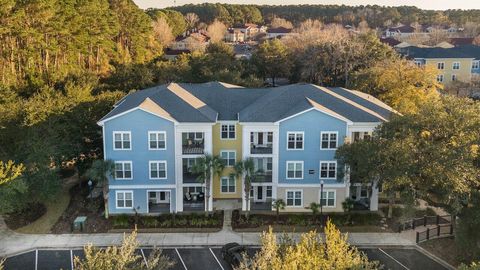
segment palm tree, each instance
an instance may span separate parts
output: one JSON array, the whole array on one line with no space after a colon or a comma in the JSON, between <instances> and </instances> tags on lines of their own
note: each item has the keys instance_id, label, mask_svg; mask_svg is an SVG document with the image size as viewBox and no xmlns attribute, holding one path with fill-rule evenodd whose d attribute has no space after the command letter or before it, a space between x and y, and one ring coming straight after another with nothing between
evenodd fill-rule
<instances>
[{"instance_id":1,"label":"palm tree","mask_svg":"<svg viewBox=\"0 0 480 270\"><path fill-rule=\"evenodd\" d=\"M109 176L114 177L115 165L112 160L96 160L92 163L91 168L87 170L85 175L89 178L103 186L103 196L104 200L105 216L108 220L108 180Z\"/></svg>"},{"instance_id":2,"label":"palm tree","mask_svg":"<svg viewBox=\"0 0 480 270\"><path fill-rule=\"evenodd\" d=\"M313 218L314 223L316 223L317 219L316 217L319 211L320 205L319 203L313 202L309 205L308 210L309 208L312 212Z\"/></svg>"},{"instance_id":3,"label":"palm tree","mask_svg":"<svg viewBox=\"0 0 480 270\"><path fill-rule=\"evenodd\" d=\"M254 182L259 178L263 177L262 170L256 170L254 163L253 158L246 158L245 160L237 162L234 167L235 175L237 177L244 177L244 187L245 199L247 207L246 206L245 216L248 221L249 216L250 206L250 191L252 187L252 182Z\"/></svg>"},{"instance_id":4,"label":"palm tree","mask_svg":"<svg viewBox=\"0 0 480 270\"><path fill-rule=\"evenodd\" d=\"M209 214L209 199L211 196L211 179L213 175L220 175L223 170L225 165L222 159L218 156L207 155L199 158L198 157L195 163L192 167L192 171L194 174L198 174L197 181L205 184L205 203L206 211L205 213L207 217Z\"/></svg>"},{"instance_id":5,"label":"palm tree","mask_svg":"<svg viewBox=\"0 0 480 270\"><path fill-rule=\"evenodd\" d=\"M278 199L273 202L273 207L275 208L276 212L276 221L278 224L279 220L279 214L280 210L286 209L285 208L286 204L285 203L282 199Z\"/></svg>"}]
</instances>

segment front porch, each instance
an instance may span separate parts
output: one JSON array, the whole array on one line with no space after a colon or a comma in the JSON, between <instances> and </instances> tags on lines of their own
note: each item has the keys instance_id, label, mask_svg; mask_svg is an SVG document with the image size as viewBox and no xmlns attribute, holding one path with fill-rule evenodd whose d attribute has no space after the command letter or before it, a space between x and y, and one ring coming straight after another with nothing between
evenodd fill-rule
<instances>
[{"instance_id":1,"label":"front porch","mask_svg":"<svg viewBox=\"0 0 480 270\"><path fill-rule=\"evenodd\" d=\"M272 211L272 199L268 199L270 200L262 201L264 202L250 200L250 210L253 211Z\"/></svg>"},{"instance_id":2,"label":"front porch","mask_svg":"<svg viewBox=\"0 0 480 270\"><path fill-rule=\"evenodd\" d=\"M196 185L197 186L191 186L183 187L183 211L186 212L194 212L205 211L205 199L204 188L205 187Z\"/></svg>"},{"instance_id":3,"label":"front porch","mask_svg":"<svg viewBox=\"0 0 480 270\"><path fill-rule=\"evenodd\" d=\"M171 203L171 191L157 190L149 190L148 192L147 190L148 198L148 213L155 214L168 213L172 212Z\"/></svg>"}]
</instances>

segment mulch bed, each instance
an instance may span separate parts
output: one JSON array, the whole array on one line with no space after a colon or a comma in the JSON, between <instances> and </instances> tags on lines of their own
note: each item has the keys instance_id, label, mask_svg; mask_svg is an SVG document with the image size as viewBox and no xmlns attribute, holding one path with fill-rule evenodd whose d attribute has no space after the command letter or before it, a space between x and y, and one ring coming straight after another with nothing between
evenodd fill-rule
<instances>
[{"instance_id":1,"label":"mulch bed","mask_svg":"<svg viewBox=\"0 0 480 270\"><path fill-rule=\"evenodd\" d=\"M88 186L85 182L80 186L76 185L70 189L71 198L70 203L66 211L62 215L52 229L52 233L62 234L63 233L72 233L72 229L73 221L79 216L86 216L87 218L85 227L83 233L100 233L107 232L111 228L111 224L110 220L106 220L103 215L104 209L103 196L91 200L88 196L89 190Z\"/></svg>"},{"instance_id":2,"label":"mulch bed","mask_svg":"<svg viewBox=\"0 0 480 270\"><path fill-rule=\"evenodd\" d=\"M79 216L86 216L87 218L84 230L81 232L75 231L75 233L98 233L131 231L135 226L135 215L111 215L107 221L104 217L104 206L103 197L101 196L92 200L88 196L89 190L87 184L83 182L82 186L76 185L70 190L71 200L67 209L62 215L52 229L52 233L60 234L65 233L72 233L72 226L75 219ZM165 214L158 216L138 216L138 226L139 232L210 232L217 231L222 228L223 222L223 212L219 211L206 220L203 216L203 213L193 214L177 214L174 222L172 222L173 218L172 214Z\"/></svg>"},{"instance_id":3,"label":"mulch bed","mask_svg":"<svg viewBox=\"0 0 480 270\"><path fill-rule=\"evenodd\" d=\"M45 214L47 209L44 204L38 203L30 204L22 211L10 214L5 217L5 222L8 227L13 230L23 227L33 222Z\"/></svg>"},{"instance_id":4,"label":"mulch bed","mask_svg":"<svg viewBox=\"0 0 480 270\"><path fill-rule=\"evenodd\" d=\"M325 224L328 218L332 220L333 223L339 227L372 226L381 226L380 221L381 217L377 214L373 213L351 214L351 222L347 222L347 215L340 213L333 213L325 214L322 216L319 215L314 219L312 215L308 213L281 213L277 222L277 216L274 214L250 214L248 222L238 209L232 212L232 229L240 231L254 231L263 230L269 226L273 226L274 230L281 231L287 229L290 231L308 231L314 229L322 229L321 224Z\"/></svg>"}]
</instances>

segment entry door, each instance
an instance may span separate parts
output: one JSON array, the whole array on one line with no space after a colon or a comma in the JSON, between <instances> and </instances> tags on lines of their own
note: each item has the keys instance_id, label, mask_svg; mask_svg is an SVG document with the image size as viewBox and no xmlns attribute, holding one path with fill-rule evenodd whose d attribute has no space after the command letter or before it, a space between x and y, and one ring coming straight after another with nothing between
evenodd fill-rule
<instances>
[{"instance_id":1,"label":"entry door","mask_svg":"<svg viewBox=\"0 0 480 270\"><path fill-rule=\"evenodd\" d=\"M149 192L149 200L154 203L168 203L170 200L170 192L164 191L157 191L153 192Z\"/></svg>"},{"instance_id":2,"label":"entry door","mask_svg":"<svg viewBox=\"0 0 480 270\"><path fill-rule=\"evenodd\" d=\"M256 193L256 201L264 201L265 196L264 195L263 193L264 191L262 186L257 186Z\"/></svg>"}]
</instances>

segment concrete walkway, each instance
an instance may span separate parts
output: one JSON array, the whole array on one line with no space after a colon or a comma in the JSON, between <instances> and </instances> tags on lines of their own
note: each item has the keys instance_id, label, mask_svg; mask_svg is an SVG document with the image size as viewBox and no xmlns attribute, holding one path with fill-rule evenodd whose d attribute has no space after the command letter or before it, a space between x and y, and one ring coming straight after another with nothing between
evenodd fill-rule
<instances>
[{"instance_id":1,"label":"concrete walkway","mask_svg":"<svg viewBox=\"0 0 480 270\"><path fill-rule=\"evenodd\" d=\"M29 250L43 248L81 248L90 243L97 246L119 245L123 238L123 234L119 233L83 234L21 234L13 232L7 228L0 216L0 257L10 256L16 254ZM138 240L142 246L182 247L183 246L201 246L212 245L219 246L229 242L237 242L244 245L260 245L260 233L242 233L234 232L231 227L231 211L226 211L224 219L224 226L222 231L213 233L139 233ZM349 243L360 246L406 246L415 245L414 232L406 233L349 233ZM291 234L294 239L298 239L300 234L296 233Z\"/></svg>"}]
</instances>

